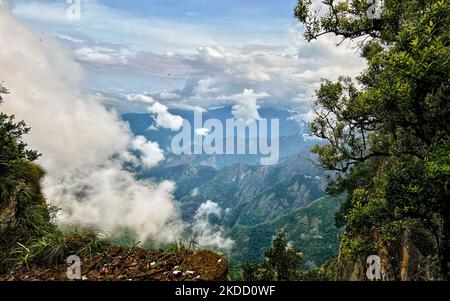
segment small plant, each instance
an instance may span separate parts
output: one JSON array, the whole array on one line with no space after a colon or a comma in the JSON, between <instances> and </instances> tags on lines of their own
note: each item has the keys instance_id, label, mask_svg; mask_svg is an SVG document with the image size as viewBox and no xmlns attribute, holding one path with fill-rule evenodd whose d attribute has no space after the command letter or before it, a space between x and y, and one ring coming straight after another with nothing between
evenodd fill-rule
<instances>
[{"instance_id":1,"label":"small plant","mask_svg":"<svg viewBox=\"0 0 450 301\"><path fill-rule=\"evenodd\" d=\"M21 263L26 266L26 267L29 271L29 265L28 265L31 254L31 251L24 245L20 243L16 243L21 247L12 252L16 255L15 258Z\"/></svg>"},{"instance_id":2,"label":"small plant","mask_svg":"<svg viewBox=\"0 0 450 301\"><path fill-rule=\"evenodd\" d=\"M169 245L167 249L168 252L176 253L181 252L193 252L197 243L195 240L192 239L188 240L179 239L172 241Z\"/></svg>"},{"instance_id":3,"label":"small plant","mask_svg":"<svg viewBox=\"0 0 450 301\"><path fill-rule=\"evenodd\" d=\"M11 260L19 262L29 268L30 262L55 265L64 261L67 256L71 255L88 256L92 257L96 253L103 250L110 245L109 241L104 233L98 232L91 229L74 227L65 227L38 238L30 240L26 245L18 243L19 247L14 250L11 255Z\"/></svg>"}]
</instances>

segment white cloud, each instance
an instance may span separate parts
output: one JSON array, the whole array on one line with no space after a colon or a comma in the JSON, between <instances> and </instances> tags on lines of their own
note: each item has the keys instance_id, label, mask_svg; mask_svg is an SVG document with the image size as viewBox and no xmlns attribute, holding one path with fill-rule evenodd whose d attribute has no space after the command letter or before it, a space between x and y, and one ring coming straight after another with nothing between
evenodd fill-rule
<instances>
[{"instance_id":1,"label":"white cloud","mask_svg":"<svg viewBox=\"0 0 450 301\"><path fill-rule=\"evenodd\" d=\"M309 123L313 121L317 118L317 114L313 111L311 110L306 113L298 115L304 120L304 121Z\"/></svg>"},{"instance_id":2,"label":"white cloud","mask_svg":"<svg viewBox=\"0 0 450 301\"><path fill-rule=\"evenodd\" d=\"M207 136L209 133L209 129L205 128L199 128L195 130L195 133L200 136Z\"/></svg>"},{"instance_id":3,"label":"white cloud","mask_svg":"<svg viewBox=\"0 0 450 301\"><path fill-rule=\"evenodd\" d=\"M364 65L363 60L357 56L354 49L345 46L335 47L336 38L326 36L321 40L308 43L296 36L297 51L289 53L278 51L271 48L245 47L226 48L221 46L207 47L200 47L195 55L184 56L183 63L190 66L183 75L187 79L184 88L174 91L182 96L181 100L185 103L206 108L224 105L234 106L234 114L238 117L244 119L259 119L258 109L263 106L268 107L295 109L306 118L310 117L310 103L314 96L314 91L319 87L322 77L334 80L339 76L344 74L354 76L359 73ZM177 60L181 60L178 54Z\"/></svg>"},{"instance_id":4,"label":"white cloud","mask_svg":"<svg viewBox=\"0 0 450 301\"><path fill-rule=\"evenodd\" d=\"M8 0L0 0L0 9L8 13L9 13L13 10L14 6L13 2Z\"/></svg>"},{"instance_id":5,"label":"white cloud","mask_svg":"<svg viewBox=\"0 0 450 301\"><path fill-rule=\"evenodd\" d=\"M258 111L260 107L257 103L258 100L266 98L270 96L268 93L256 93L251 89L244 89L244 91L240 94L219 97L218 99L223 100L231 100L237 103L232 107L232 114L237 118L241 119L245 121L252 120L259 120L260 118Z\"/></svg>"},{"instance_id":6,"label":"white cloud","mask_svg":"<svg viewBox=\"0 0 450 301\"><path fill-rule=\"evenodd\" d=\"M67 41L72 43L76 43L80 44L85 42L84 40L75 38L67 35L56 33L53 34L53 35L61 40Z\"/></svg>"},{"instance_id":7,"label":"white cloud","mask_svg":"<svg viewBox=\"0 0 450 301\"><path fill-rule=\"evenodd\" d=\"M172 194L174 187L171 182L153 183L136 180L131 173L122 168L123 157L117 156L129 151L130 145L134 145L142 154L142 158L150 167L162 159L156 145L141 139L136 142L128 127L113 111L109 111L100 104L102 97L83 94L83 70L59 46L51 37L27 28L10 15L4 0L0 5L0 37L2 44L9 47L0 47L0 78L11 91L1 109L7 113L16 115L18 119L24 119L33 130L26 138L31 147L44 153L39 162L47 172L43 185L48 201L62 209L60 222L93 225L107 231L116 231L123 228L128 228L135 232L139 240L153 239L159 241L170 241L177 228L172 222L177 221L178 214L174 204ZM44 42L39 41L44 36Z\"/></svg>"},{"instance_id":8,"label":"white cloud","mask_svg":"<svg viewBox=\"0 0 450 301\"><path fill-rule=\"evenodd\" d=\"M99 68L100 60L102 74L114 75L126 80L130 72L141 82L156 85L151 90L161 90L159 94L150 94L153 98L171 108L176 105L206 108L228 105L236 106L236 113L256 117L254 104L237 104L231 99L221 96L236 95L247 89L259 92L264 91L271 95L258 102L258 106L293 109L308 117L310 102L323 77L334 80L340 75L356 76L364 66L364 60L360 58L352 44L343 44L337 47L338 38L328 35L322 37L309 43L304 40L300 26L287 23L282 27L269 26L271 37L265 36L269 27L248 33L236 34L236 28L228 30L225 39L218 28L202 26L185 20L174 21L161 19L155 16L146 20L99 4L95 1L88 0L84 6L84 13L81 20L65 30L71 32L75 26L78 32L96 37L84 43L89 50L83 50L79 59L85 66ZM42 17L36 15L37 7L44 7L32 1L28 4L20 3L15 12L22 17L37 21ZM49 23L54 21L58 25L63 24L59 17L61 6L46 4L45 14L49 15ZM114 51L108 51L98 46L106 41L113 43L118 40L118 35L132 51L123 50L119 44L111 48L120 48ZM75 51L80 51L78 43L74 44Z\"/></svg>"},{"instance_id":9,"label":"white cloud","mask_svg":"<svg viewBox=\"0 0 450 301\"><path fill-rule=\"evenodd\" d=\"M234 241L231 239L226 237L225 232L223 228L217 225L212 225L209 221L210 216L215 216L219 218L222 216L222 208L216 203L209 200L208 201L200 205L196 212L192 229L195 235L196 242L198 243L200 247L204 247L217 249L225 252L229 252L234 245Z\"/></svg>"},{"instance_id":10,"label":"white cloud","mask_svg":"<svg viewBox=\"0 0 450 301\"><path fill-rule=\"evenodd\" d=\"M115 50L109 49L101 49L103 50L88 47L84 47L79 49L75 50L75 56L78 61L86 63L109 65L126 64L127 60L125 56L118 54Z\"/></svg>"},{"instance_id":11,"label":"white cloud","mask_svg":"<svg viewBox=\"0 0 450 301\"><path fill-rule=\"evenodd\" d=\"M199 190L198 187L197 187L193 189L191 193L192 198L193 197L195 197L199 194Z\"/></svg>"},{"instance_id":12,"label":"white cloud","mask_svg":"<svg viewBox=\"0 0 450 301\"><path fill-rule=\"evenodd\" d=\"M33 1L27 2L29 3L20 2L15 5L14 13L27 18L35 20L42 20L40 21L51 20L57 22L67 22L71 21L67 17L67 5L65 5L65 2L52 4L43 2ZM12 2L14 1L8 0L3 0L3 2Z\"/></svg>"},{"instance_id":13,"label":"white cloud","mask_svg":"<svg viewBox=\"0 0 450 301\"><path fill-rule=\"evenodd\" d=\"M129 94L124 97L129 101L139 102L149 104L147 108L148 112L154 115L156 124L153 129L163 128L170 129L175 131L181 129L183 121L182 117L171 114L168 110L170 109L166 106L157 101L151 96L143 94Z\"/></svg>"},{"instance_id":14,"label":"white cloud","mask_svg":"<svg viewBox=\"0 0 450 301\"><path fill-rule=\"evenodd\" d=\"M49 199L54 199L54 204L62 209L59 219L60 223L65 223L95 226L105 231L112 233L125 229L129 229L135 234L136 240L144 242L149 239L161 242L168 242L182 229L175 214L176 210L172 195L175 185L171 182L166 181L157 184L146 181L136 180L132 174L122 169L118 162L111 162L105 166L93 168L86 171L61 173L56 177L52 176L46 180L46 193Z\"/></svg>"},{"instance_id":15,"label":"white cloud","mask_svg":"<svg viewBox=\"0 0 450 301\"><path fill-rule=\"evenodd\" d=\"M193 91L194 95L208 96L212 96L216 94L219 90L215 85L219 85L218 84L215 79L211 78L206 78L204 79L199 80Z\"/></svg>"},{"instance_id":16,"label":"white cloud","mask_svg":"<svg viewBox=\"0 0 450 301\"><path fill-rule=\"evenodd\" d=\"M164 91L162 91L158 93L158 96L160 100L177 100L181 98L182 97L178 94L174 92Z\"/></svg>"},{"instance_id":17,"label":"white cloud","mask_svg":"<svg viewBox=\"0 0 450 301\"><path fill-rule=\"evenodd\" d=\"M197 210L195 216L196 219L200 219L203 218L208 217L211 215L216 215L217 217L221 217L222 211L222 210L218 203L209 200L206 202L201 204Z\"/></svg>"},{"instance_id":18,"label":"white cloud","mask_svg":"<svg viewBox=\"0 0 450 301\"><path fill-rule=\"evenodd\" d=\"M147 141L145 137L141 136L137 136L132 142L132 149L140 152L140 160L145 168L150 168L155 166L163 160L164 160L164 153L160 148L158 143L156 142Z\"/></svg>"},{"instance_id":19,"label":"white cloud","mask_svg":"<svg viewBox=\"0 0 450 301\"><path fill-rule=\"evenodd\" d=\"M166 102L167 106L172 109L177 109L195 112L205 112L207 111L203 108L199 106L195 106L180 102Z\"/></svg>"},{"instance_id":20,"label":"white cloud","mask_svg":"<svg viewBox=\"0 0 450 301\"><path fill-rule=\"evenodd\" d=\"M170 129L176 131L174 130L179 130L182 126L183 121L182 117L175 115L171 114L168 110L168 107L158 102L153 103L149 108L148 106L148 111L153 114L155 115L156 127L160 127Z\"/></svg>"},{"instance_id":21,"label":"white cloud","mask_svg":"<svg viewBox=\"0 0 450 301\"><path fill-rule=\"evenodd\" d=\"M139 94L131 94L126 96L125 98L129 101L133 101L145 103L149 104L153 104L155 101L156 100L152 97L147 95Z\"/></svg>"},{"instance_id":22,"label":"white cloud","mask_svg":"<svg viewBox=\"0 0 450 301\"><path fill-rule=\"evenodd\" d=\"M302 136L305 142L306 141L312 140L315 141L322 141L322 139L312 134L303 134Z\"/></svg>"}]
</instances>

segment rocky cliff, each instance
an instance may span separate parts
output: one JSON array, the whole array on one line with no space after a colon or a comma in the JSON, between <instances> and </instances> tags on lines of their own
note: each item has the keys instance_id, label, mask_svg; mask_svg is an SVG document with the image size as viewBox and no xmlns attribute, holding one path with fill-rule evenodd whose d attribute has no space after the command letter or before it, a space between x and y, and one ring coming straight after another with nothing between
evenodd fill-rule
<instances>
[{"instance_id":1,"label":"rocky cliff","mask_svg":"<svg viewBox=\"0 0 450 301\"><path fill-rule=\"evenodd\" d=\"M414 281L435 280L439 280L439 272L437 258L428 254L433 254L430 250L436 247L430 236L418 235L417 231L407 229L402 231L392 240L388 242L382 240L378 232L374 232L372 238L377 247L377 251L373 254L350 258L341 245L337 259L334 268L336 280L364 281L369 280L367 273L369 267L375 263L367 258L371 255L377 255L380 261L379 281Z\"/></svg>"}]
</instances>

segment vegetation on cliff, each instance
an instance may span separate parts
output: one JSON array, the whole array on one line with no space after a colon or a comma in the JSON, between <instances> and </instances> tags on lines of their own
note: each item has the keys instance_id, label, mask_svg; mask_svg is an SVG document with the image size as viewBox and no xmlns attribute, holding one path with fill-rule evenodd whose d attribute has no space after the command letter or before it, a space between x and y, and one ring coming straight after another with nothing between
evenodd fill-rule
<instances>
[{"instance_id":1,"label":"vegetation on cliff","mask_svg":"<svg viewBox=\"0 0 450 301\"><path fill-rule=\"evenodd\" d=\"M22 136L28 133L30 129L26 126L24 122L16 122L14 116L10 116L0 112L0 245L2 246L0 250L0 272L5 270L11 250L17 246L17 243L25 243L29 238L42 236L55 229L50 223L50 214L41 191L40 182L44 174L43 170L32 162L40 156L37 151L27 149L27 144L23 141ZM0 105L3 100L2 95L10 92L0 84Z\"/></svg>"},{"instance_id":2,"label":"vegetation on cliff","mask_svg":"<svg viewBox=\"0 0 450 301\"><path fill-rule=\"evenodd\" d=\"M386 259L395 258L399 262L382 262L386 279L440 279L449 277L450 247L450 179L450 123L448 118L450 111L450 4L443 0L385 0L378 17L371 16L366 1L323 1L328 13L320 15L316 13L310 0L300 0L294 14L306 27L305 36L308 41L329 33L342 37L342 42L348 39L358 39L361 55L367 60L367 68L355 80L342 76L335 82L324 80L315 97L314 108L318 116L310 126L314 134L328 142L313 149L323 167L337 173L337 178L328 186L328 192L337 195L346 193L347 198L337 216L337 225L347 228L342 237L339 261L351 260L356 261L369 255L387 253ZM408 251L412 248L416 249L415 258L410 258ZM435 262L439 271L437 275L430 273ZM406 235L410 244L399 244ZM423 267L409 272L407 266ZM344 272L340 278L349 278Z\"/></svg>"}]
</instances>

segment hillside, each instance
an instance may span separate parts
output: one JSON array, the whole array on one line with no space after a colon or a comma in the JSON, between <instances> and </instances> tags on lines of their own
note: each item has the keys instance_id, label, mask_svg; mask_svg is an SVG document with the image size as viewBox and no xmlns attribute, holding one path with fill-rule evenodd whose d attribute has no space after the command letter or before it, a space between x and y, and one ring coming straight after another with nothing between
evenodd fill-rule
<instances>
[{"instance_id":1,"label":"hillside","mask_svg":"<svg viewBox=\"0 0 450 301\"><path fill-rule=\"evenodd\" d=\"M252 210L252 217L242 217L242 222L251 218L256 218L254 224L269 220L292 209L305 206L315 199L324 195L325 177L323 172L312 164L307 158L306 149L293 157L275 166L265 166L245 164L236 164L222 169L212 177L190 191L178 200L184 220L190 220L199 206L208 200L216 203L225 210L229 208L229 214L223 224L232 227L245 211ZM177 182L177 185L185 186L184 182ZM183 165L177 169L183 170Z\"/></svg>"},{"instance_id":2,"label":"hillside","mask_svg":"<svg viewBox=\"0 0 450 301\"><path fill-rule=\"evenodd\" d=\"M253 198L239 205L234 211L236 224L247 225L253 225L272 220L297 208L301 208L306 206L313 200L325 194L318 183L318 179L313 179L302 175L298 175L286 180L281 181L264 191L258 194Z\"/></svg>"},{"instance_id":3,"label":"hillside","mask_svg":"<svg viewBox=\"0 0 450 301\"><path fill-rule=\"evenodd\" d=\"M280 118L280 140L281 162L274 166L263 166L256 164L258 157L246 155L189 155L175 156L168 152L166 161L150 171L139 171L140 177L161 180L173 180L177 186L175 194L182 218L186 223L194 222L198 208L209 201L215 203L222 211L221 216L212 215L207 219L212 225L221 227L226 235L236 241L230 255L232 260L239 263L260 258L265 249L270 246L272 239L280 229L285 228L290 239L304 251L309 267L321 264L338 253L337 229L334 225L334 216L340 204L327 198L313 202L325 195L327 173L313 164L314 157L310 154L310 149L318 140L307 140L303 134L308 133L307 125L298 123L292 117L292 113L270 109L263 109L260 114L266 118ZM121 117L129 123L135 135L143 135L160 143L165 148L169 147L169 137L173 137L174 133L163 129L156 132L148 129L154 122L150 115L130 113ZM204 119L215 118L223 121L232 116L230 108L226 107L205 112ZM189 121L193 121L192 113L181 110L173 110L172 114L177 114Z\"/></svg>"},{"instance_id":4,"label":"hillside","mask_svg":"<svg viewBox=\"0 0 450 301\"><path fill-rule=\"evenodd\" d=\"M287 214L278 217L270 221L253 226L237 225L232 229L232 236L237 243L233 256L237 260L259 260L262 256L264 252L272 242L273 237L281 230L285 231L289 240L305 254L305 266L309 268L322 265L336 255L339 245L338 234L343 231L335 227L335 214L340 207L341 201L335 198L329 197L323 197L311 203L306 207L297 209Z\"/></svg>"},{"instance_id":5,"label":"hillside","mask_svg":"<svg viewBox=\"0 0 450 301\"><path fill-rule=\"evenodd\" d=\"M309 267L322 264L328 259L336 255L338 251L337 229L334 225L334 216L339 207L339 203L327 198L317 200L325 195L326 176L324 172L312 164L309 149L305 149L275 166L264 166L239 163L218 170L193 163L182 164L173 166L169 163L165 163L152 170L141 173L141 176L159 180L172 180L178 185L175 193L183 220L187 222L194 222L197 211L201 205L210 201L216 203L222 211L221 216L211 215L208 219L210 223L221 227L226 235L236 242L230 256L233 262L241 263L259 258L272 241L272 237L282 228L286 228L288 235L305 253ZM312 231L317 231L317 237L311 236Z\"/></svg>"},{"instance_id":6,"label":"hillside","mask_svg":"<svg viewBox=\"0 0 450 301\"><path fill-rule=\"evenodd\" d=\"M137 170L137 177L144 179L167 180L174 181L176 184L176 189L174 195L177 200L201 185L217 175L218 171L210 166L199 165L191 163L176 165L175 166L167 165L158 166L152 169Z\"/></svg>"}]
</instances>

